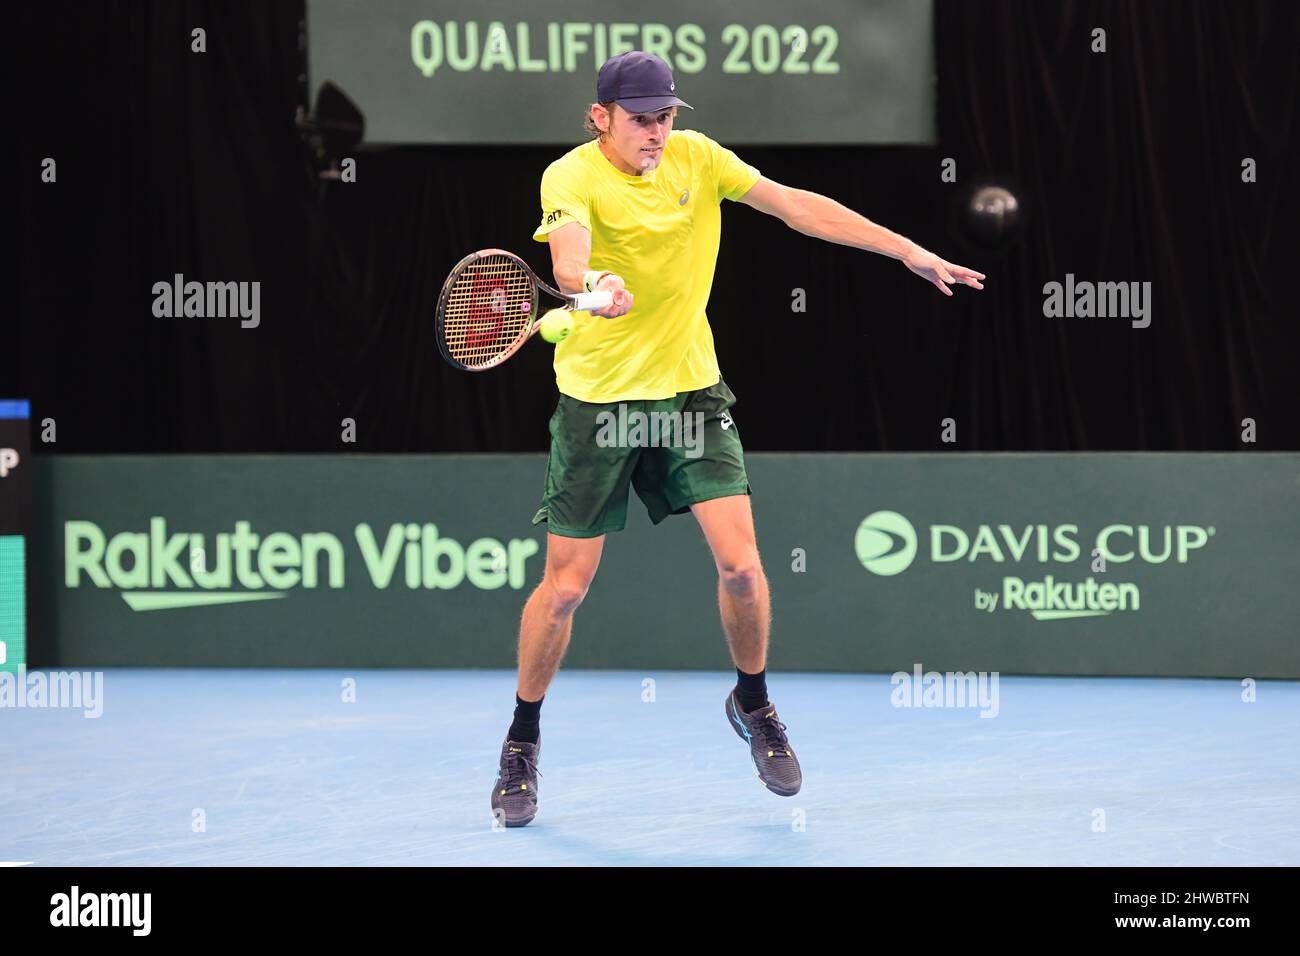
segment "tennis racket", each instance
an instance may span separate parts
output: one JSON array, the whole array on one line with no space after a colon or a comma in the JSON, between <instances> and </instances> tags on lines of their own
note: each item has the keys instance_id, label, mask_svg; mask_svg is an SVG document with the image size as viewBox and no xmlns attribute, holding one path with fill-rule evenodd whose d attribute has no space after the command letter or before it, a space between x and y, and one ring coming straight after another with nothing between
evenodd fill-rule
<instances>
[{"instance_id":1,"label":"tennis racket","mask_svg":"<svg viewBox=\"0 0 1300 956\"><path fill-rule=\"evenodd\" d=\"M542 314L538 307L539 293L543 292L561 302L567 311L584 311L606 309L613 301L612 292L600 291L570 295L560 292L538 278L518 256L500 249L484 249L466 256L454 268L444 284L438 300L435 322L438 346L445 360L453 367L468 371L482 371L498 366L518 351L539 328Z\"/></svg>"}]
</instances>

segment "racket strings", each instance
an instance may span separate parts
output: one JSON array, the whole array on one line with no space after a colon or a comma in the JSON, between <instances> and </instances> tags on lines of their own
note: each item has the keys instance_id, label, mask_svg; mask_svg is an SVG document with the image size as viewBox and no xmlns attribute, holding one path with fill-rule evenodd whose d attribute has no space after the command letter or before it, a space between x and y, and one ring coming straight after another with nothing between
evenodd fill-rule
<instances>
[{"instance_id":1,"label":"racket strings","mask_svg":"<svg viewBox=\"0 0 1300 956\"><path fill-rule=\"evenodd\" d=\"M506 352L532 327L533 285L525 269L508 257L500 255L488 255L466 266L453 284L444 310L445 346L452 357L464 365L472 367L485 364Z\"/></svg>"}]
</instances>

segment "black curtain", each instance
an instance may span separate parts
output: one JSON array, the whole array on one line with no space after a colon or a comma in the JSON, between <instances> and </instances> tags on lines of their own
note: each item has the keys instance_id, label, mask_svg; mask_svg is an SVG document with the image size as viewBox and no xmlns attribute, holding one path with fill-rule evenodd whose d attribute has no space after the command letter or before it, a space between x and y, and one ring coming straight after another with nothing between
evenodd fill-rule
<instances>
[{"instance_id":1,"label":"black curtain","mask_svg":"<svg viewBox=\"0 0 1300 956\"><path fill-rule=\"evenodd\" d=\"M934 147L735 147L771 179L826 194L954 260L988 272L987 290L946 298L891 260L809 239L742 205L728 204L710 314L724 375L739 398L735 413L749 450L1211 450L1300 448L1297 310L1289 301L1300 240L1298 143L1300 4L1257 0L1122 3L937 0L935 37L939 143ZM573 114L574 141L549 147L411 147L359 150L357 183L318 185L291 122L305 99L302 3L151 2L95 5L34 2L18 11L11 89L19 120L18 149L6 150L18 196L11 284L19 291L0 343L0 394L32 397L34 420L55 419L58 443L39 450L65 452L543 451L556 395L547 346L538 341L493 373L460 374L441 363L431 332L433 302L449 267L470 249L503 245L549 275L548 249L529 238L538 215L537 182L546 163L580 140L582 103L552 105ZM179 273L188 279L261 281L261 327L242 330L236 320L154 318L152 286ZM1043 284L1070 274L1081 280L1152 282L1152 325L1136 330L1123 320L1044 317ZM958 193L986 176L1014 183L1027 215L1021 240L999 252L968 245L954 228ZM1241 422L1256 419L1258 444L1241 445ZM39 181L43 158L57 161L57 184ZM956 420L957 445L940 442L942 419ZM709 132L708 103L698 103L691 124ZM206 30L207 53L190 52L193 28ZM943 159L956 160L958 183L940 181ZM790 311L793 289L807 290L807 312ZM1259 181L1242 183L1243 158L1255 159ZM356 444L341 442L342 419L356 421ZM1093 29L1106 30L1107 52L1091 52Z\"/></svg>"}]
</instances>

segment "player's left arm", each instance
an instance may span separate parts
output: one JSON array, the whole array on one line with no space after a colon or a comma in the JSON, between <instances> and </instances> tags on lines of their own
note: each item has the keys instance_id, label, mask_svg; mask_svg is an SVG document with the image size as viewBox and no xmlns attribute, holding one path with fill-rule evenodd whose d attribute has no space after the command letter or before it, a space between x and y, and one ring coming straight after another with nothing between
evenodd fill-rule
<instances>
[{"instance_id":1,"label":"player's left arm","mask_svg":"<svg viewBox=\"0 0 1300 956\"><path fill-rule=\"evenodd\" d=\"M930 282L948 296L953 294L948 286L959 282L977 289L983 289L984 274L945 260L908 239L868 219L830 198L813 192L785 186L762 176L738 201L782 220L792 229L815 238L866 250L899 259L909 270Z\"/></svg>"}]
</instances>

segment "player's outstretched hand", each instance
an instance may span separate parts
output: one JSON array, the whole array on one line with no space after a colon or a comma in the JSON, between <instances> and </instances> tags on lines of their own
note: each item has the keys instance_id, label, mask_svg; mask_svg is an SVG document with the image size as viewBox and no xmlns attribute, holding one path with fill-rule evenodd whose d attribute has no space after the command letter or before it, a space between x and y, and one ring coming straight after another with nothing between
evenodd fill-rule
<instances>
[{"instance_id":1,"label":"player's outstretched hand","mask_svg":"<svg viewBox=\"0 0 1300 956\"><path fill-rule=\"evenodd\" d=\"M918 246L911 254L903 258L903 263L909 270L930 282L948 296L952 296L953 292L948 286L959 282L977 289L983 289L982 281L985 275L971 269L949 262Z\"/></svg>"},{"instance_id":2,"label":"player's outstretched hand","mask_svg":"<svg viewBox=\"0 0 1300 956\"><path fill-rule=\"evenodd\" d=\"M596 291L608 291L614 294L614 302L604 310L593 310L590 314L609 318L615 318L625 315L631 310L634 300L634 295L625 288L624 280L619 276L611 274L601 279L596 287Z\"/></svg>"}]
</instances>

